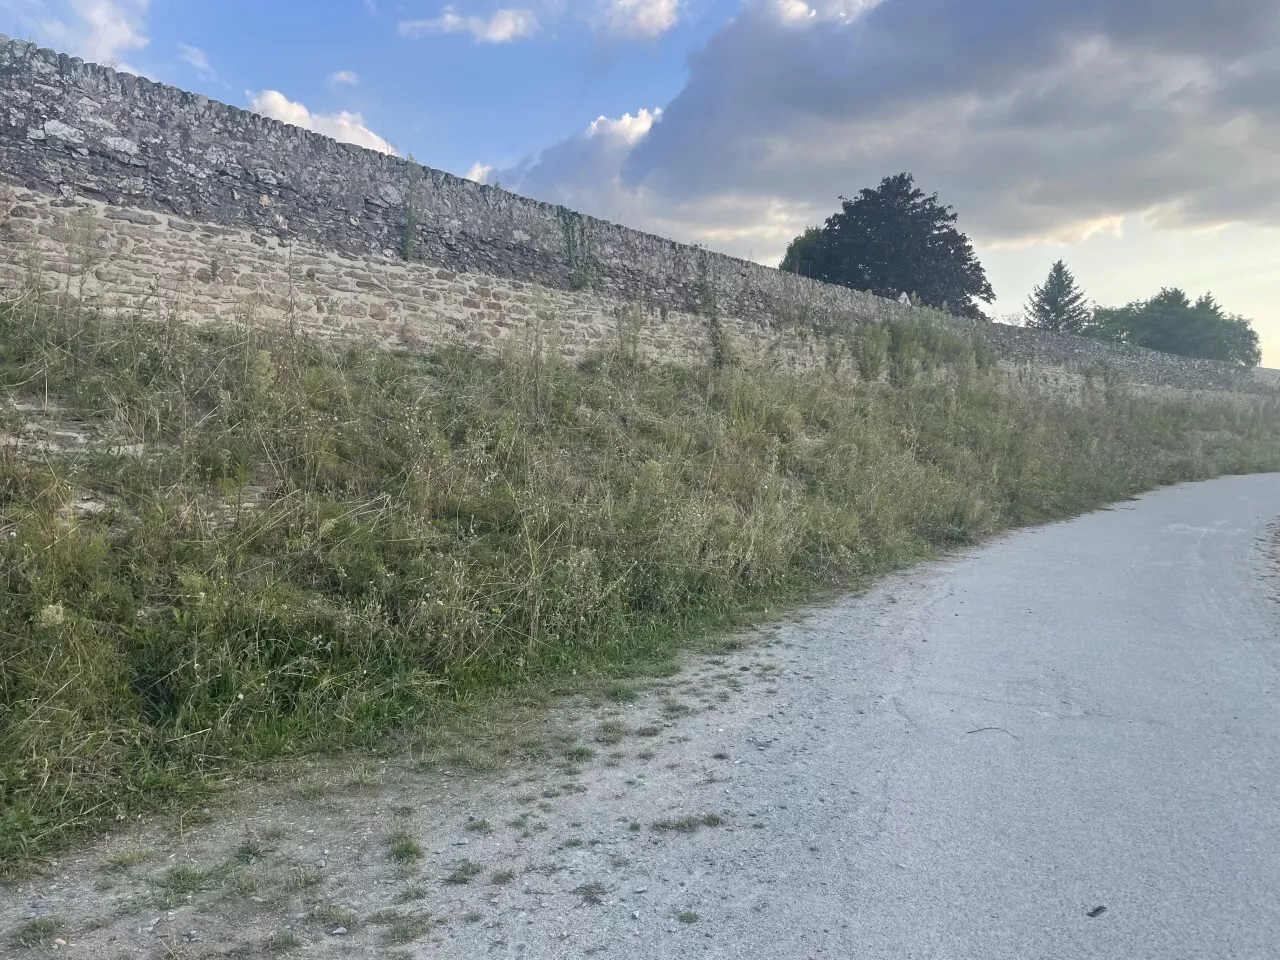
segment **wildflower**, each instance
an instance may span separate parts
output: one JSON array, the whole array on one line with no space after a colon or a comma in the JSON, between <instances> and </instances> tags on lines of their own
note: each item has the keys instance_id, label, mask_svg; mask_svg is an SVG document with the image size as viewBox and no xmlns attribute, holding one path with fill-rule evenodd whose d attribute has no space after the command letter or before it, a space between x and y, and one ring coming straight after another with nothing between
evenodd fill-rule
<instances>
[{"instance_id":1,"label":"wildflower","mask_svg":"<svg viewBox=\"0 0 1280 960\"><path fill-rule=\"evenodd\" d=\"M63 625L67 619L67 613L61 602L47 605L40 611L39 620L41 626L51 628Z\"/></svg>"}]
</instances>

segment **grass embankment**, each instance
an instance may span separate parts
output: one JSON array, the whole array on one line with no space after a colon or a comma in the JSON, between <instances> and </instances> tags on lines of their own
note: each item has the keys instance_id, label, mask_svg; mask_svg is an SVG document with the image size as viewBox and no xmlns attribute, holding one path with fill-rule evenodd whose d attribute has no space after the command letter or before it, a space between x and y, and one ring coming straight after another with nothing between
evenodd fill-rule
<instances>
[{"instance_id":1,"label":"grass embankment","mask_svg":"<svg viewBox=\"0 0 1280 960\"><path fill-rule=\"evenodd\" d=\"M19 403L48 400L95 438L73 454L0 446L0 862L42 857L89 828L192 791L246 762L317 748L376 744L387 731L413 729L499 689L569 675L615 675L667 656L684 640L743 611L841 586L1006 527L1061 517L1172 481L1280 467L1280 410L1142 401L1100 388L1077 404L1008 387L969 338L915 321L855 338L861 369L891 371L892 386L821 374L798 376L638 364L619 353L576 366L448 351L417 359L288 339L11 309L0 311L0 434L16 435Z\"/></svg>"}]
</instances>

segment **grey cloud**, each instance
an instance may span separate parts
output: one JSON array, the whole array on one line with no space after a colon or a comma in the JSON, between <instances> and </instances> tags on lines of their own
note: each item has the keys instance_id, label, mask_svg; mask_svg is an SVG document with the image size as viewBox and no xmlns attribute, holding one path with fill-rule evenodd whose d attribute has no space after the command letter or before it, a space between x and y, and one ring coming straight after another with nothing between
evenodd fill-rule
<instances>
[{"instance_id":1,"label":"grey cloud","mask_svg":"<svg viewBox=\"0 0 1280 960\"><path fill-rule=\"evenodd\" d=\"M670 224L679 235L750 232L738 221L751 204L782 210L777 235L834 210L836 198L904 168L959 209L963 227L985 240L1016 240L1086 229L1090 224L1141 211L1172 227L1232 222L1280 224L1280 3L1268 0L886 0L849 23L824 18L786 25L762 1L747 7L690 60L691 78L646 137L627 150L600 151L590 138L574 138L525 164L513 185L553 200L571 191L604 216L640 216Z\"/></svg>"}]
</instances>

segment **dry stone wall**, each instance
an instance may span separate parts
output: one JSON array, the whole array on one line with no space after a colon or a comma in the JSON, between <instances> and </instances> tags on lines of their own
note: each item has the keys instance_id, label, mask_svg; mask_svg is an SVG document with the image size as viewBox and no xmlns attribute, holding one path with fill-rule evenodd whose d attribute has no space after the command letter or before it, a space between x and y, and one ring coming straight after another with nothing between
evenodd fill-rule
<instances>
[{"instance_id":1,"label":"dry stone wall","mask_svg":"<svg viewBox=\"0 0 1280 960\"><path fill-rule=\"evenodd\" d=\"M581 358L593 350L626 348L650 357L697 364L708 356L708 317L646 306L596 292L563 290L537 283L452 270L375 254L352 258L310 243L170 216L78 198L58 199L10 185L7 199L0 199L0 299L15 299L33 290L69 295L88 306L200 324L291 324L310 334L395 348L422 349L452 344L490 348L552 349L569 358ZM732 343L744 360L802 370L828 362L822 343L789 331L767 331L735 319L729 325L747 330Z\"/></svg>"},{"instance_id":2,"label":"dry stone wall","mask_svg":"<svg viewBox=\"0 0 1280 960\"><path fill-rule=\"evenodd\" d=\"M885 319L909 309L850 289L823 284L660 238L330 139L196 95L0 36L0 284L11 296L38 277L94 302L165 312L198 323L284 320L325 335L419 348L454 342L490 346L533 341L556 344L571 357L629 337L651 356L688 362L707 356L711 318L724 329L740 356L799 367L827 362L826 350L807 330ZM1253 391L1278 388L1269 374L981 323L976 328L1012 365L1057 368L1076 374L1105 365L1132 382L1173 389Z\"/></svg>"}]
</instances>

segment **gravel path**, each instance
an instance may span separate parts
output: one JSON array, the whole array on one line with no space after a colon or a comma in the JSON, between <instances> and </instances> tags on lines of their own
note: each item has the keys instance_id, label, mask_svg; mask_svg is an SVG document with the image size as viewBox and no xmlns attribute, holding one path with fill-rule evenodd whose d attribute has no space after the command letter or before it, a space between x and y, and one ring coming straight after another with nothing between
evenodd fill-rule
<instances>
[{"instance_id":1,"label":"gravel path","mask_svg":"<svg viewBox=\"0 0 1280 960\"><path fill-rule=\"evenodd\" d=\"M1274 520L1280 513L1280 474L1180 486L1067 523L1024 531L885 581L873 591L757 633L737 651L699 661L628 703L568 704L547 730L530 730L519 759L484 777L403 760L354 766L318 764L292 785L251 785L200 825L140 824L65 861L56 876L0 895L0 953L24 939L80 957L256 956L524 958L935 958L939 959L1274 958L1280 934L1280 656Z\"/></svg>"}]
</instances>

